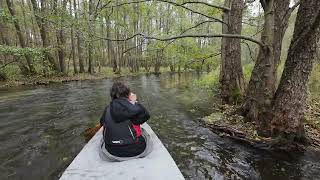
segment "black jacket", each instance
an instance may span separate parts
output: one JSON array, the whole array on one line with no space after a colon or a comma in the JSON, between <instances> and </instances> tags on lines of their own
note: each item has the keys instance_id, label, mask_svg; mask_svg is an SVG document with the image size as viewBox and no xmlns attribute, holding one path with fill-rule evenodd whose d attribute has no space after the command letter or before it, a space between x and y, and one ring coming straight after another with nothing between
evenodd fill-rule
<instances>
[{"instance_id":1,"label":"black jacket","mask_svg":"<svg viewBox=\"0 0 320 180\"><path fill-rule=\"evenodd\" d=\"M150 117L148 112L141 104L137 103L133 105L127 99L123 98L118 98L120 99L115 99L111 101L110 105L105 110L99 122L104 126L104 139L106 146L121 145L126 145L133 144L137 142L138 138L136 138L136 133L131 124L139 125L147 121Z\"/></svg>"}]
</instances>

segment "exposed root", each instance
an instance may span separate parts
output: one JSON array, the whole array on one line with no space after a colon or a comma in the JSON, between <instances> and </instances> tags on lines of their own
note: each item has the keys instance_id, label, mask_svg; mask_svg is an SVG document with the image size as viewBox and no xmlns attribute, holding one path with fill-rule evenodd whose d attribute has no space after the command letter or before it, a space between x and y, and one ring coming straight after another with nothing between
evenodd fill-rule
<instances>
[{"instance_id":1,"label":"exposed root","mask_svg":"<svg viewBox=\"0 0 320 180\"><path fill-rule=\"evenodd\" d=\"M294 150L303 151L307 149L311 149L316 151L320 151L320 135L319 126L312 124L308 120L305 126L306 136L308 143L304 144L300 142L290 141L284 138L266 138L258 135L255 125L251 122L246 122L242 116L237 115L233 113L236 107L225 105L220 107L220 111L212 114L208 116L201 119L204 125L222 137L227 137L232 139L238 142L251 146L251 147L261 149L273 151L277 150L284 151L290 151ZM317 114L314 110L312 116ZM314 119L312 122L316 122Z\"/></svg>"}]
</instances>

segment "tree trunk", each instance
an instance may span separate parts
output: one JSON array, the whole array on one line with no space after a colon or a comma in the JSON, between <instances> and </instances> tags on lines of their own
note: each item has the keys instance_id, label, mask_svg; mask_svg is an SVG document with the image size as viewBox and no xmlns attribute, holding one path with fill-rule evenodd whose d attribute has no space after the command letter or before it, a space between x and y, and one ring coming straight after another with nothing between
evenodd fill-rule
<instances>
[{"instance_id":1,"label":"tree trunk","mask_svg":"<svg viewBox=\"0 0 320 180\"><path fill-rule=\"evenodd\" d=\"M316 0L301 0L301 2L296 20L294 33L289 50L282 77L274 99L273 113L269 113L273 116L271 123L271 128L273 136L283 136L290 140L300 140L304 135L304 128L303 124L305 107L306 107L307 89L308 79L311 73L315 56L317 46L320 36L320 1Z\"/></svg>"},{"instance_id":2,"label":"tree trunk","mask_svg":"<svg viewBox=\"0 0 320 180\"><path fill-rule=\"evenodd\" d=\"M37 24L38 24L40 30L40 34L42 42L43 48L49 48L50 44L48 37L47 22L42 16L45 12L46 6L46 2L43 0L39 1L41 2L41 9L39 9L38 4L36 0L31 0L31 1L35 15ZM56 63L55 59L48 49L47 49L44 54L46 59L49 61L52 67L56 72L60 72L60 68L58 64ZM40 10L42 15L40 15L39 14ZM46 66L46 64L44 61L44 66Z\"/></svg>"},{"instance_id":3,"label":"tree trunk","mask_svg":"<svg viewBox=\"0 0 320 180\"><path fill-rule=\"evenodd\" d=\"M250 81L246 91L246 98L241 110L247 120L256 122L258 129L258 133L262 135L269 136L269 128L268 115L273 99L276 87L276 83L277 79L276 74L278 65L280 61L282 40L288 24L288 20L293 9L289 9L289 0L270 0L266 1L260 1L264 10L264 25L260 40L267 46L264 47L260 47L258 57L254 67Z\"/></svg>"},{"instance_id":4,"label":"tree trunk","mask_svg":"<svg viewBox=\"0 0 320 180\"><path fill-rule=\"evenodd\" d=\"M88 59L89 63L88 67L88 71L91 75L92 74L94 73L93 56L92 58L93 50L92 44L93 36L93 32L95 27L94 27L93 10L94 7L93 0L89 0L89 13L88 28L89 34L88 51Z\"/></svg>"},{"instance_id":5,"label":"tree trunk","mask_svg":"<svg viewBox=\"0 0 320 180\"><path fill-rule=\"evenodd\" d=\"M244 91L244 79L241 61L241 40L233 38L222 38L221 45L221 59L220 82L221 88L220 93L223 103L231 104L236 103L239 99L239 95L242 95ZM227 24L223 24L222 29L222 34L241 34L242 26L242 15L244 4L242 0L225 0L225 6L229 8L231 3L232 3L230 11L225 11L223 15L223 21L228 23Z\"/></svg>"},{"instance_id":6,"label":"tree trunk","mask_svg":"<svg viewBox=\"0 0 320 180\"><path fill-rule=\"evenodd\" d=\"M71 28L70 34L71 38L70 36L71 40L71 51L73 64L74 74L78 74L77 63L76 65L75 54L75 49L74 34L74 26L72 23ZM72 16L72 0L70 0L69 3L70 3L69 6L69 11L71 18Z\"/></svg>"},{"instance_id":7,"label":"tree trunk","mask_svg":"<svg viewBox=\"0 0 320 180\"><path fill-rule=\"evenodd\" d=\"M5 23L1 18L0 21L0 34L2 42L0 43L9 46L11 46L12 45L10 41L8 35L7 37L8 32L7 30L8 28ZM25 64L20 61L18 57L13 55L13 60L18 63L17 64L22 74L27 74L29 73L29 69L28 68ZM4 54L3 57L4 57L3 62L4 63L9 62L10 58L9 56ZM5 3L4 0L0 0L0 10L2 11ZM3 79L6 80L6 76L4 72L1 72Z\"/></svg>"},{"instance_id":8,"label":"tree trunk","mask_svg":"<svg viewBox=\"0 0 320 180\"><path fill-rule=\"evenodd\" d=\"M56 30L56 36L58 47L58 57L59 61L60 69L63 74L67 74L66 70L65 59L65 50L64 52L65 46L65 41L64 32L62 27L63 25L64 17L63 17L66 10L66 7L67 1L65 0L62 1L62 6L60 12L58 12L58 4L57 6L58 1L53 1L53 6L54 14L58 17L58 23L60 27Z\"/></svg>"},{"instance_id":9,"label":"tree trunk","mask_svg":"<svg viewBox=\"0 0 320 180\"><path fill-rule=\"evenodd\" d=\"M290 2L290 0L275 0L274 4L275 8L275 23L274 32L275 30L274 37L274 41L273 45L274 53L275 65L275 69L276 71L279 64L280 64L280 60L282 47L282 43L285 32L288 26L288 22L292 11L293 10L289 8ZM276 73L275 71L275 75L276 77Z\"/></svg>"},{"instance_id":10,"label":"tree trunk","mask_svg":"<svg viewBox=\"0 0 320 180\"><path fill-rule=\"evenodd\" d=\"M82 40L80 36L80 32L78 30L76 33L77 43L77 47L79 63L79 69L80 67L79 71L80 73L84 73L85 72L83 56L83 50L81 46L82 42ZM79 23L78 17L77 6L77 2L78 1L74 0L73 3L75 18L77 23ZM79 6L79 1L78 4Z\"/></svg>"},{"instance_id":11,"label":"tree trunk","mask_svg":"<svg viewBox=\"0 0 320 180\"><path fill-rule=\"evenodd\" d=\"M14 24L16 31L16 33L18 37L20 45L22 48L26 48L27 47L26 45L25 38L24 36L21 28L17 18L15 17L16 15L16 14L13 3L9 0L6 0L7 6L9 10L11 16L15 18L14 20ZM35 69L33 65L32 58L30 55L25 55L26 61L27 59L28 69L28 73L34 74L36 73Z\"/></svg>"},{"instance_id":12,"label":"tree trunk","mask_svg":"<svg viewBox=\"0 0 320 180\"><path fill-rule=\"evenodd\" d=\"M273 0L269 0L264 6L264 18L265 20L263 30L261 36L261 40L266 46L259 49L258 57L253 70L249 84L247 88L246 95L246 100L244 103L244 114L248 120L256 121L256 122L261 132L263 132L267 123L262 120L257 118L262 114L267 112L270 107L273 95L275 91L275 81L276 83L275 74L275 70L274 51L273 47L274 37L274 5Z\"/></svg>"}]
</instances>

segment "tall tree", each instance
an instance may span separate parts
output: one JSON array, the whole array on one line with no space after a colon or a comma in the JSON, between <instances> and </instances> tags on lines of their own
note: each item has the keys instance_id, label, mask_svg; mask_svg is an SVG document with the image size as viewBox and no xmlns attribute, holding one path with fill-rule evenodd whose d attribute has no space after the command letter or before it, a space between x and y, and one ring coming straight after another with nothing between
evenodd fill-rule
<instances>
[{"instance_id":1,"label":"tall tree","mask_svg":"<svg viewBox=\"0 0 320 180\"><path fill-rule=\"evenodd\" d=\"M75 47L74 29L74 23L72 23L70 32L71 46L72 61L73 63L74 74L78 74L78 70L77 65L75 58L76 54ZM72 18L73 14L72 0L70 0L69 3L69 14Z\"/></svg>"},{"instance_id":2,"label":"tall tree","mask_svg":"<svg viewBox=\"0 0 320 180\"><path fill-rule=\"evenodd\" d=\"M65 50L64 52L66 42L63 28L63 24L65 16L67 2L66 0L62 0L61 5L61 9L58 9L58 1L54 0L53 3L53 8L55 16L58 17L58 26L56 32L56 36L58 47L58 57L59 61L60 69L63 74L66 74L65 55Z\"/></svg>"},{"instance_id":3,"label":"tall tree","mask_svg":"<svg viewBox=\"0 0 320 180\"><path fill-rule=\"evenodd\" d=\"M0 30L1 44L8 46L12 46L14 42L10 41L9 37L8 36L9 32L8 31L8 27L4 19L0 19ZM13 61L17 62L17 64L22 74L28 74L29 72L28 68L24 63L20 61L19 57L13 55ZM10 59L9 55L5 54L2 56L4 57L3 61L4 59L3 63L8 63L6 62ZM4 5L5 4L4 0L0 0L0 11L3 11ZM6 76L4 72L2 71L0 71L0 75L2 80L5 80L6 78Z\"/></svg>"},{"instance_id":4,"label":"tall tree","mask_svg":"<svg viewBox=\"0 0 320 180\"><path fill-rule=\"evenodd\" d=\"M236 94L242 94L244 91L244 79L241 61L241 39L229 38L223 37L221 41L221 58L220 81L220 94L224 103L228 103L230 104L236 102L238 97L237 98ZM224 10L223 16L223 20L226 24L222 24L222 34L241 34L242 26L242 14L244 6L243 0L225 0L225 7L231 7L231 10Z\"/></svg>"},{"instance_id":5,"label":"tall tree","mask_svg":"<svg viewBox=\"0 0 320 180\"><path fill-rule=\"evenodd\" d=\"M246 92L246 98L242 108L243 115L245 115L248 120L254 120L261 129L268 125L263 116L267 113L271 106L272 101L276 88L276 82L277 78L276 75L277 67L280 61L281 49L282 41L285 31L287 27L288 20L293 9L289 9L289 4L290 0L265 0L260 2L264 11L264 22L263 29L261 35L261 40L265 46L260 47L258 55Z\"/></svg>"},{"instance_id":6,"label":"tall tree","mask_svg":"<svg viewBox=\"0 0 320 180\"><path fill-rule=\"evenodd\" d=\"M36 0L31 0L32 5L34 12L35 18L36 16L36 21L38 25L40 30L40 34L42 42L43 48L47 48L45 52L45 59L47 59L50 63L52 67L52 69L56 71L56 72L60 72L60 68L56 61L54 57L50 52L48 48L49 48L50 45L48 29L48 22L45 18L44 16L46 12L47 3L45 0L41 0L40 3L40 9Z\"/></svg>"},{"instance_id":7,"label":"tall tree","mask_svg":"<svg viewBox=\"0 0 320 180\"><path fill-rule=\"evenodd\" d=\"M16 13L13 2L10 0L6 0L7 6L11 15L14 19L14 24L16 31L16 33L18 37L20 45L23 48L27 48L25 38L24 36L18 20L16 17ZM34 74L36 73L35 69L33 65L32 58L30 55L26 54L25 57L27 62L28 68L28 73Z\"/></svg>"},{"instance_id":8,"label":"tall tree","mask_svg":"<svg viewBox=\"0 0 320 180\"><path fill-rule=\"evenodd\" d=\"M271 125L272 132L274 136L281 135L291 140L300 140L304 135L304 128L303 124L305 107L306 107L307 91L308 87L307 86L309 77L312 70L314 60L317 46L320 36L320 0L301 0L301 2L296 20L294 32L284 69L279 86L275 94L273 110L270 114L272 117Z\"/></svg>"},{"instance_id":9,"label":"tall tree","mask_svg":"<svg viewBox=\"0 0 320 180\"><path fill-rule=\"evenodd\" d=\"M94 4L93 0L89 0L89 6L88 17L89 15L88 22L88 32L89 36L88 47L88 59L89 63L88 68L88 72L92 74L93 72L94 74L93 50L92 44L93 42L93 38L94 32L93 32L95 28L95 21L93 12Z\"/></svg>"},{"instance_id":10,"label":"tall tree","mask_svg":"<svg viewBox=\"0 0 320 180\"><path fill-rule=\"evenodd\" d=\"M82 43L82 38L80 34L80 31L76 31L77 45L78 56L79 62L79 71L80 73L84 73L85 71L84 64L83 53L83 49L81 45ZM77 27L80 27L79 23L78 14L77 3L79 8L80 4L79 6L79 1L73 0L74 14L77 25Z\"/></svg>"}]
</instances>

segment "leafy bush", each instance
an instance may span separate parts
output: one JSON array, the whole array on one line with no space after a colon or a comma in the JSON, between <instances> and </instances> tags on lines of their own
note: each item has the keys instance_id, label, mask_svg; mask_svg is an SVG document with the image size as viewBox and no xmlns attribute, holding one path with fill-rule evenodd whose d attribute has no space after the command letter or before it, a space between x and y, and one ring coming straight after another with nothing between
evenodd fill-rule
<instances>
[{"instance_id":1,"label":"leafy bush","mask_svg":"<svg viewBox=\"0 0 320 180\"><path fill-rule=\"evenodd\" d=\"M5 79L3 80L15 80L19 79L20 75L21 77L20 72L20 70L18 66L16 65L7 65L7 66L1 69L1 77L2 75Z\"/></svg>"},{"instance_id":2,"label":"leafy bush","mask_svg":"<svg viewBox=\"0 0 320 180\"><path fill-rule=\"evenodd\" d=\"M194 83L198 86L202 88L210 90L217 91L217 90L219 86L219 78L220 68L216 68L216 69L212 71L208 74L202 77Z\"/></svg>"}]
</instances>

